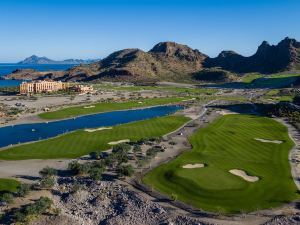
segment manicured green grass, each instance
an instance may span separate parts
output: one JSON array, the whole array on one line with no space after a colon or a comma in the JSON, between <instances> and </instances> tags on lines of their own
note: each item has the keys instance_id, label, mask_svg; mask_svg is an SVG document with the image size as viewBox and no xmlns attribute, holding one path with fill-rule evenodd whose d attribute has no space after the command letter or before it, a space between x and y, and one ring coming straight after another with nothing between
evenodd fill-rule
<instances>
[{"instance_id":1,"label":"manicured green grass","mask_svg":"<svg viewBox=\"0 0 300 225\"><path fill-rule=\"evenodd\" d=\"M250 84L251 83L255 80L262 77L262 75L260 74L247 74L247 75L243 77L241 81L246 84Z\"/></svg>"},{"instance_id":2,"label":"manicured green grass","mask_svg":"<svg viewBox=\"0 0 300 225\"><path fill-rule=\"evenodd\" d=\"M0 178L0 192L15 192L20 184L18 181L12 179L8 179Z\"/></svg>"},{"instance_id":3,"label":"manicured green grass","mask_svg":"<svg viewBox=\"0 0 300 225\"><path fill-rule=\"evenodd\" d=\"M246 212L264 208L275 207L298 198L297 189L291 176L290 167L288 159L288 152L293 147L293 143L290 139L287 132L287 128L273 119L248 115L229 115L219 118L207 127L199 130L189 139L193 147L192 151L187 152L170 162L162 165L149 172L143 179L144 183L159 191L171 196L173 194L177 195L178 199L199 208L209 211L213 211L227 213ZM259 181L252 183L248 182L237 176L233 175L227 172L232 169L239 169L243 170L250 175L260 177ZM181 168L184 164L201 163L207 164L205 168L187 169ZM256 140L253 138L259 138L271 140L282 140L283 144L264 143Z\"/></svg>"},{"instance_id":4,"label":"manicured green grass","mask_svg":"<svg viewBox=\"0 0 300 225\"><path fill-rule=\"evenodd\" d=\"M267 76L261 78L255 79L250 85L257 88L275 88L288 87L294 83L296 82L300 75L298 74L275 74Z\"/></svg>"},{"instance_id":5,"label":"manicured green grass","mask_svg":"<svg viewBox=\"0 0 300 225\"><path fill-rule=\"evenodd\" d=\"M294 97L294 95L292 94L286 94L282 95L280 92L280 89L273 89L269 91L263 96L263 99L267 100L278 101L276 102L285 101L292 102Z\"/></svg>"},{"instance_id":6,"label":"manicured green grass","mask_svg":"<svg viewBox=\"0 0 300 225\"><path fill-rule=\"evenodd\" d=\"M126 91L134 92L148 90L158 91L167 92L179 93L198 94L212 94L217 92L217 90L216 89L204 88L200 88L176 87L171 87L151 86L117 86L106 84L97 84L93 86L96 88L97 88L109 90Z\"/></svg>"},{"instance_id":7,"label":"manicured green grass","mask_svg":"<svg viewBox=\"0 0 300 225\"><path fill-rule=\"evenodd\" d=\"M127 139L134 141L144 138L161 136L177 129L189 120L188 118L181 116L173 116L171 115L142 121L125 124L113 127L113 129L104 130L92 132L88 132L83 130L80 130L54 138L32 143L22 145L10 148L6 150L0 151L0 159L9 160L36 159L74 158L76 158L87 154L94 151L105 150L111 148L109 142Z\"/></svg>"},{"instance_id":8,"label":"manicured green grass","mask_svg":"<svg viewBox=\"0 0 300 225\"><path fill-rule=\"evenodd\" d=\"M51 112L48 112L39 114L39 117L43 119L49 119L47 120L57 119L61 119L79 116L82 115L104 112L129 109L141 107L146 107L150 106L170 104L182 102L183 100L187 100L189 98L171 97L169 98L160 98L144 99L132 101L122 102L117 102L99 103L83 106L70 107ZM89 109L89 106L93 106L91 107Z\"/></svg>"}]
</instances>

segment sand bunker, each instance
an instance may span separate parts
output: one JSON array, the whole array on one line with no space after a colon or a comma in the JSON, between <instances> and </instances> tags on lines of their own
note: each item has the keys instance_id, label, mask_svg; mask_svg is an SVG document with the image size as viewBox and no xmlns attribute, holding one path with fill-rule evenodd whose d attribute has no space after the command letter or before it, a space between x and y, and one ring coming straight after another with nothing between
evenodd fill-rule
<instances>
[{"instance_id":1,"label":"sand bunker","mask_svg":"<svg viewBox=\"0 0 300 225\"><path fill-rule=\"evenodd\" d=\"M196 163L198 164L187 164L183 166L182 167L182 168L187 169L201 168L205 167L205 165L201 163Z\"/></svg>"},{"instance_id":2,"label":"sand bunker","mask_svg":"<svg viewBox=\"0 0 300 225\"><path fill-rule=\"evenodd\" d=\"M129 139L125 139L123 140L115 141L107 143L110 145L114 145L122 143L130 142L130 140Z\"/></svg>"},{"instance_id":3,"label":"sand bunker","mask_svg":"<svg viewBox=\"0 0 300 225\"><path fill-rule=\"evenodd\" d=\"M237 114L237 113L223 110L219 111L216 112L219 113L221 115L226 115Z\"/></svg>"},{"instance_id":4,"label":"sand bunker","mask_svg":"<svg viewBox=\"0 0 300 225\"><path fill-rule=\"evenodd\" d=\"M259 177L253 176L248 175L245 171L237 169L231 169L233 170L228 171L232 174L240 177L249 182L257 182L259 179Z\"/></svg>"},{"instance_id":5,"label":"sand bunker","mask_svg":"<svg viewBox=\"0 0 300 225\"><path fill-rule=\"evenodd\" d=\"M99 127L101 128L91 129L86 129L83 131L90 132L100 131L103 130L112 129L112 127Z\"/></svg>"},{"instance_id":6,"label":"sand bunker","mask_svg":"<svg viewBox=\"0 0 300 225\"><path fill-rule=\"evenodd\" d=\"M281 144L282 142L283 141L275 140L268 140L259 138L255 138L255 140L262 142L268 143Z\"/></svg>"},{"instance_id":7,"label":"sand bunker","mask_svg":"<svg viewBox=\"0 0 300 225\"><path fill-rule=\"evenodd\" d=\"M86 109L93 108L96 106L92 105L91 106L87 106L83 107Z\"/></svg>"}]
</instances>

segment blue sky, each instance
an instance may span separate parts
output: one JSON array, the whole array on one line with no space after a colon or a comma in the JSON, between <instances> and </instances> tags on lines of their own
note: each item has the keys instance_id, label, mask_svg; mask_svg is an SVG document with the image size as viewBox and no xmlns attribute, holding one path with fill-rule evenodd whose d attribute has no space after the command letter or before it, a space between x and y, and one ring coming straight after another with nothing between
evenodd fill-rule
<instances>
[{"instance_id":1,"label":"blue sky","mask_svg":"<svg viewBox=\"0 0 300 225\"><path fill-rule=\"evenodd\" d=\"M210 56L215 56L222 50L233 50L247 56L253 54L264 39L274 44L287 36L300 40L299 18L300 0L159 0L78 0L0 0L0 62L15 62L33 54L60 60L67 58L102 58L114 51L125 48L140 48L147 51L156 43L162 41L173 41L191 46Z\"/></svg>"}]
</instances>

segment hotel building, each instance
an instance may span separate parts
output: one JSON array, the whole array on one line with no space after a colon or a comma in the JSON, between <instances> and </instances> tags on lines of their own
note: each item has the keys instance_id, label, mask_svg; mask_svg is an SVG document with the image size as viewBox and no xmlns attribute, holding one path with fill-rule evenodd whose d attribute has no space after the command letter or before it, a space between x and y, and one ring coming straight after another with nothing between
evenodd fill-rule
<instances>
[{"instance_id":1,"label":"hotel building","mask_svg":"<svg viewBox=\"0 0 300 225\"><path fill-rule=\"evenodd\" d=\"M60 81L33 81L31 82L22 82L20 85L20 94L29 94L33 93L33 94L37 93L54 92L61 90L65 90L68 89L68 83L64 83Z\"/></svg>"}]
</instances>

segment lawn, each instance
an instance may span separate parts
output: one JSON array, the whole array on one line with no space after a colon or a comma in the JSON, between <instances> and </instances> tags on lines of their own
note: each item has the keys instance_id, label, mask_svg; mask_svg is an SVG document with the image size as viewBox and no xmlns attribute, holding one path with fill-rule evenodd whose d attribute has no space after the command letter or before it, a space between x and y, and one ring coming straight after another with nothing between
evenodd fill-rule
<instances>
[{"instance_id":1,"label":"lawn","mask_svg":"<svg viewBox=\"0 0 300 225\"><path fill-rule=\"evenodd\" d=\"M263 76L260 74L248 74L244 76L241 81L246 84L250 84L251 83L257 79L261 78Z\"/></svg>"},{"instance_id":2,"label":"lawn","mask_svg":"<svg viewBox=\"0 0 300 225\"><path fill-rule=\"evenodd\" d=\"M39 159L73 158L76 158L87 154L94 151L105 150L109 149L111 147L108 143L113 141L117 141L127 139L134 141L144 138L161 136L177 129L189 120L187 117L171 115L142 121L115 126L113 129L102 130L91 132L80 130L57 137L33 143L31 143L13 147L6 150L0 151L0 159L7 160Z\"/></svg>"},{"instance_id":3,"label":"lawn","mask_svg":"<svg viewBox=\"0 0 300 225\"><path fill-rule=\"evenodd\" d=\"M287 132L287 128L278 122L269 118L246 115L227 115L218 119L207 127L199 130L189 139L193 147L192 151L188 151L169 163L164 164L152 170L143 178L143 182L156 190L171 196L176 196L180 200L196 207L209 211L228 213L247 212L265 208L275 207L298 198L297 189L291 176L288 154L294 144L290 139ZM259 177L259 181L251 183L243 179L228 172L230 169L239 169L244 171L249 175L255 176ZM207 165L203 168L185 169L181 166L188 164L201 163ZM255 138L274 140L279 140L284 142L280 144L266 143L255 140Z\"/></svg>"},{"instance_id":4,"label":"lawn","mask_svg":"<svg viewBox=\"0 0 300 225\"><path fill-rule=\"evenodd\" d=\"M192 88L186 87L172 87L152 86L117 86L106 84L96 84L93 86L97 89L104 89L109 90L124 91L135 92L149 90L165 92L180 93L185 93L193 95L194 94L207 94L209 95L217 92L219 90L208 88L196 88L190 87Z\"/></svg>"},{"instance_id":5,"label":"lawn","mask_svg":"<svg viewBox=\"0 0 300 225\"><path fill-rule=\"evenodd\" d=\"M189 98L172 97L168 97L170 98L158 98L144 99L132 101L120 102L116 102L98 103L90 105L71 107L66 108L51 112L47 112L39 114L39 117L43 119L53 120L54 119L61 119L79 116L82 115L92 114L96 113L112 111L129 109L141 107L145 107L159 105L172 104L181 102Z\"/></svg>"},{"instance_id":6,"label":"lawn","mask_svg":"<svg viewBox=\"0 0 300 225\"><path fill-rule=\"evenodd\" d=\"M0 192L14 192L18 189L16 188L21 184L17 181L12 179L8 179L0 178Z\"/></svg>"}]
</instances>

